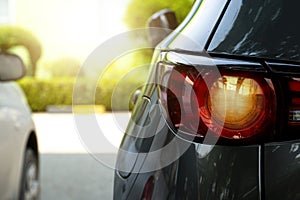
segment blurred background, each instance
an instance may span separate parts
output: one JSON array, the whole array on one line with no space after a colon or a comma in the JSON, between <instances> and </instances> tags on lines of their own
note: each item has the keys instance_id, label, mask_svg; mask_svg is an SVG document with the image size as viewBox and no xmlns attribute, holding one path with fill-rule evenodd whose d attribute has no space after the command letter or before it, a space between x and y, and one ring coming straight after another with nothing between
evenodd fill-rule
<instances>
[{"instance_id":1,"label":"blurred background","mask_svg":"<svg viewBox=\"0 0 300 200\"><path fill-rule=\"evenodd\" d=\"M129 53L112 62L107 66L100 66L96 63L89 71L85 71L81 68L89 56L99 45L121 33L139 28L145 28L149 17L156 12L167 7L174 10L179 22L183 21L195 0L153 0L149 1L133 0L116 0L112 1L94 0L0 0L0 51L12 53L20 56L27 68L27 73L25 77L18 81L26 96L32 110L38 136L41 160L41 199L111 199L113 187L113 170L96 160L88 154L78 136L72 115L72 97L75 81L82 97L75 108L79 113L87 114L92 110L87 106L97 107L95 111L99 114L99 121L106 125L108 132L118 134L118 143L125 127L118 128L112 119L111 106L113 92L122 77L139 66L150 63L152 53L152 49L143 49ZM136 92L132 89L139 87L147 79L147 67L137 71L133 78L129 76L122 80L114 110L122 118L128 120L132 106L124 96L129 96ZM149 46L146 35L140 35L129 39L144 46ZM90 87L91 83L99 79L98 73L105 69L105 73L97 84L97 88ZM113 158L116 154L108 149L103 154ZM90 101L90 95L95 95L94 101Z\"/></svg>"},{"instance_id":2,"label":"blurred background","mask_svg":"<svg viewBox=\"0 0 300 200\"><path fill-rule=\"evenodd\" d=\"M175 11L179 22L183 20L186 15L193 4L193 0L188 0L174 1L170 0L164 1L154 0L143 2L136 0L118 0L114 1L94 0L68 0L64 1L54 0L0 0L0 50L10 52L19 55L27 66L27 77L19 82L27 96L30 106L34 112L41 112L46 111L48 105L71 105L72 101L71 98L74 79L83 63L92 52L100 45L107 40L121 33L138 28L144 28L147 23L147 19L154 13L164 8L169 8ZM148 50L143 50L128 55L119 62L114 62L113 65L119 65L110 71L115 75L107 74L108 79L113 83L118 81L110 79L114 76L116 80L129 68L133 68L142 64L150 62L152 52ZM111 84L101 96L99 93L94 103L103 105L110 111L109 98L110 90L113 90L114 84ZM90 72L81 72L79 76L88 77L96 73ZM147 43L147 37L141 37L139 41ZM144 72L138 83L147 77ZM104 66L95 66L95 70L104 68ZM84 90L83 95L89 95L89 91ZM128 102L123 109L121 105L120 110L124 109L127 110ZM43 95L38 95L40 91L43 91ZM89 104L92 102L81 102L84 104ZM130 84L140 84L135 82ZM130 91L124 91L125 94Z\"/></svg>"}]
</instances>

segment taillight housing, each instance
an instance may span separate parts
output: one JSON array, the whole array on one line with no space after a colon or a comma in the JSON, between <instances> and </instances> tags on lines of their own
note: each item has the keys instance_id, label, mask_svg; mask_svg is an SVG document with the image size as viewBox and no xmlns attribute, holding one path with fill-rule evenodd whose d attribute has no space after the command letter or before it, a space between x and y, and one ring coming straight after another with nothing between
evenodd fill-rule
<instances>
[{"instance_id":1,"label":"taillight housing","mask_svg":"<svg viewBox=\"0 0 300 200\"><path fill-rule=\"evenodd\" d=\"M250 72L246 70L233 70L233 67L210 68L212 67L199 65L194 66L166 63L161 62L158 66L160 95L161 104L171 128L178 134L190 137L197 140L205 138L207 133L211 133L216 137L227 140L236 141L243 141L255 138L263 138L268 135L272 135L274 131L274 125L276 117L276 97L272 82L262 74Z\"/></svg>"},{"instance_id":2,"label":"taillight housing","mask_svg":"<svg viewBox=\"0 0 300 200\"><path fill-rule=\"evenodd\" d=\"M300 130L300 79L298 78L293 78L289 77L288 79L283 79L282 83L284 84L281 85L285 85L284 83L288 83L286 88L283 87L285 92L284 96L286 101L286 105L284 108L284 114L286 114L283 120L284 122L288 122L287 124L287 128L283 128L283 132L282 136L284 140L291 140L298 139L300 138L299 134Z\"/></svg>"},{"instance_id":3,"label":"taillight housing","mask_svg":"<svg viewBox=\"0 0 300 200\"><path fill-rule=\"evenodd\" d=\"M289 87L290 95L291 96L289 104L289 125L292 126L299 126L300 124L300 86L300 82L299 78L298 80L293 79L295 80L290 80L288 83Z\"/></svg>"}]
</instances>

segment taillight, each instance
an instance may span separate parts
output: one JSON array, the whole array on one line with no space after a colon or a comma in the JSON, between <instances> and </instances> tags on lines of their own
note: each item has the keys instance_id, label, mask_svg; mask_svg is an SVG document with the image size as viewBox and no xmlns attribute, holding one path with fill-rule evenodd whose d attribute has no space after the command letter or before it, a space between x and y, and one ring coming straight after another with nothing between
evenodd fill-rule
<instances>
[{"instance_id":1,"label":"taillight","mask_svg":"<svg viewBox=\"0 0 300 200\"><path fill-rule=\"evenodd\" d=\"M151 176L146 183L144 187L144 189L142 195L141 200L151 200L152 198L152 196L154 188L154 178L155 177Z\"/></svg>"},{"instance_id":2,"label":"taillight","mask_svg":"<svg viewBox=\"0 0 300 200\"><path fill-rule=\"evenodd\" d=\"M293 126L299 126L300 124L300 81L298 80L293 80L289 81L289 88L291 96L291 98L289 110L289 124Z\"/></svg>"},{"instance_id":3,"label":"taillight","mask_svg":"<svg viewBox=\"0 0 300 200\"><path fill-rule=\"evenodd\" d=\"M287 128L283 127L283 132L282 136L284 140L291 140L298 139L300 138L299 134L300 130L300 79L298 78L293 78L289 77L286 79L281 80L282 86L283 84L284 95L283 96L286 102L283 112L283 122L288 122L287 124ZM286 82L287 88L284 87L285 83L286 80Z\"/></svg>"},{"instance_id":4,"label":"taillight","mask_svg":"<svg viewBox=\"0 0 300 200\"><path fill-rule=\"evenodd\" d=\"M160 98L168 120L172 127L178 132L198 138L204 138L208 132L212 133L217 137L228 139L240 140L262 135L271 134L275 119L275 106L276 102L275 93L271 81L260 74L254 73L252 74L246 71L240 70L236 72L225 68L220 71L210 70L210 67L199 67L161 63L158 66L161 79L160 82Z\"/></svg>"}]
</instances>

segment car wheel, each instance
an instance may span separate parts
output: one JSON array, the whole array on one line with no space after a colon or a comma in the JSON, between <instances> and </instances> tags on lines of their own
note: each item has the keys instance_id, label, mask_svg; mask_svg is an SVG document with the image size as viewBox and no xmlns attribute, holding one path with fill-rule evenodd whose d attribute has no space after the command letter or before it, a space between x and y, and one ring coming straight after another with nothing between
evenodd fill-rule
<instances>
[{"instance_id":1,"label":"car wheel","mask_svg":"<svg viewBox=\"0 0 300 200\"><path fill-rule=\"evenodd\" d=\"M35 200L39 199L39 171L37 157L33 150L31 148L27 148L25 153L25 157L23 167L23 172L22 177L21 188L20 199L23 200Z\"/></svg>"}]
</instances>

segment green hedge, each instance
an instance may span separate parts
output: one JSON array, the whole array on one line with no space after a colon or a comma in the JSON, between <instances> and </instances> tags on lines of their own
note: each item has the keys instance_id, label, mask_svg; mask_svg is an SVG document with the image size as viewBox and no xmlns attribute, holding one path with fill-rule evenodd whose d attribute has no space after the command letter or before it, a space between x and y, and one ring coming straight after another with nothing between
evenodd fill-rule
<instances>
[{"instance_id":1,"label":"green hedge","mask_svg":"<svg viewBox=\"0 0 300 200\"><path fill-rule=\"evenodd\" d=\"M48 105L72 105L72 93L73 89L74 79L66 79L62 80L58 79L47 80L43 80L31 78L28 77L23 79L18 82L22 88L26 96L31 109L35 112L45 111Z\"/></svg>"},{"instance_id":2,"label":"green hedge","mask_svg":"<svg viewBox=\"0 0 300 200\"><path fill-rule=\"evenodd\" d=\"M109 78L105 78L101 79L101 82L97 84L96 88L94 88L89 80L84 78L77 80L76 85L80 95L76 99L76 105L89 105L93 104L105 106L105 109L109 111L114 110L119 111L131 109L132 106L129 101L131 95L135 92L136 88L142 85L142 80L123 80L120 82L116 79ZM76 78L55 78L47 80L48 79L36 79L27 77L17 82L22 88L27 98L29 104L33 112L41 112L46 111L47 106L52 105L72 105L73 90ZM91 100L91 95L95 95L95 100L93 103ZM114 97L112 100L112 94Z\"/></svg>"}]
</instances>

